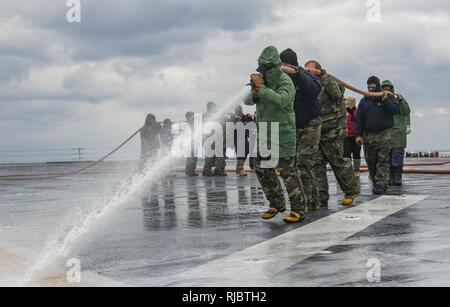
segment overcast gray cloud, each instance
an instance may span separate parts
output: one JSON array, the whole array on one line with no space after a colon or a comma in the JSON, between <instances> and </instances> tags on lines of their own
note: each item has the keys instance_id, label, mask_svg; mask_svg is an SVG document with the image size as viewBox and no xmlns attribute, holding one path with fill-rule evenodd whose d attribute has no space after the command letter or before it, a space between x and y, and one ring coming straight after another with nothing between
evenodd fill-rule
<instances>
[{"instance_id":1,"label":"overcast gray cloud","mask_svg":"<svg viewBox=\"0 0 450 307\"><path fill-rule=\"evenodd\" d=\"M256 59L265 46L274 45L281 49L289 47L298 51L301 63L313 57L319 60L329 71L362 88L371 74L392 80L414 108L413 125L414 132L410 140L411 149L450 149L436 134L450 129L450 108L446 91L450 67L450 36L450 4L446 1L382 1L382 23L369 23L366 18L367 10L366 1L285 0L281 1L195 0L130 0L82 0L82 23L73 25L66 21L66 1L44 0L3 0L0 5L0 138L2 149L59 147L111 147L139 126L147 112L154 112L160 118L181 119L187 110L202 111L207 100L222 101L240 89L256 66Z\"/></svg>"}]
</instances>

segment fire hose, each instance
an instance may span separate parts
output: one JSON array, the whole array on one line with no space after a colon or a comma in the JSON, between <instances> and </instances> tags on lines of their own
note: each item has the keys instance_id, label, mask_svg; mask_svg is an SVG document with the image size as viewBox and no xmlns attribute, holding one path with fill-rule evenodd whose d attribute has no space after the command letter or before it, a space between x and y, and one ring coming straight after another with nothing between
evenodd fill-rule
<instances>
[{"instance_id":1,"label":"fire hose","mask_svg":"<svg viewBox=\"0 0 450 307\"><path fill-rule=\"evenodd\" d=\"M112 151L98 160L84 167L74 171L63 173L51 173L31 174L9 175L0 176L0 181L7 181L30 180L47 179L51 179L65 177L79 174L99 164L108 158L119 150L129 142L139 133L140 133L141 129L139 129L123 142Z\"/></svg>"},{"instance_id":2,"label":"fire hose","mask_svg":"<svg viewBox=\"0 0 450 307\"><path fill-rule=\"evenodd\" d=\"M352 85L329 73L326 74L333 78L344 87L347 89L362 95L372 97L382 97L387 93L392 95L396 95L388 91L378 92L369 92L361 90ZM408 170L404 170L403 173L418 174L429 174L450 175L450 170L427 170L412 169ZM441 166L445 165L450 164L450 161L444 161L446 162L426 163L407 164L404 166ZM289 74L295 73L299 73L299 68L288 64L283 63L282 68L283 71ZM322 70L311 68L306 68L304 69L318 76L322 74ZM361 167L367 169L367 166Z\"/></svg>"},{"instance_id":3,"label":"fire hose","mask_svg":"<svg viewBox=\"0 0 450 307\"><path fill-rule=\"evenodd\" d=\"M450 170L444 170L422 169L405 169L404 168L403 173L408 174L419 174L438 175L450 175ZM442 161L444 162L424 163L415 163L405 164L404 167L415 167L420 166L418 167L424 166L422 167L431 166L440 166L449 165L450 161ZM368 166L361 166L362 171L368 171Z\"/></svg>"},{"instance_id":4,"label":"fire hose","mask_svg":"<svg viewBox=\"0 0 450 307\"><path fill-rule=\"evenodd\" d=\"M352 91L362 95L364 96L377 97L381 97L385 95L385 93L387 93L393 95L395 95L388 91L376 92L369 92L361 90L348 83L333 75L327 72L326 74L333 78L344 87ZM297 73L299 72L299 68L288 64L283 63L282 68L283 71L287 73ZM318 69L311 68L309 67L304 69L318 76L322 75L322 71Z\"/></svg>"},{"instance_id":5,"label":"fire hose","mask_svg":"<svg viewBox=\"0 0 450 307\"><path fill-rule=\"evenodd\" d=\"M401 171L405 174L417 174L436 175L450 175L450 170L441 170L423 169L424 170L418 169L410 169L406 170ZM362 169L362 172L366 172L369 170L367 169Z\"/></svg>"},{"instance_id":6,"label":"fire hose","mask_svg":"<svg viewBox=\"0 0 450 307\"><path fill-rule=\"evenodd\" d=\"M404 164L405 167L409 167L426 166L441 166L445 165L450 164L450 161L445 161L443 162L422 163L418 163ZM360 166L363 168L367 168L369 166Z\"/></svg>"},{"instance_id":7,"label":"fire hose","mask_svg":"<svg viewBox=\"0 0 450 307\"><path fill-rule=\"evenodd\" d=\"M112 151L98 160L84 167L74 171L63 173L28 174L12 175L8 175L0 176L0 181L23 180L51 179L64 177L79 174L99 164L115 153L135 137L142 129L139 129ZM365 96L378 97L384 96L386 92L367 92L359 89L333 75L326 73L343 86L352 91ZM450 174L450 170L404 170L404 173L427 174ZM436 166L450 164L450 160L446 162L418 164L410 164L404 166ZM283 68L284 71L298 72L298 68L284 63ZM307 70L317 75L321 75L322 73L319 69L308 68ZM393 93L387 92L391 94Z\"/></svg>"}]
</instances>

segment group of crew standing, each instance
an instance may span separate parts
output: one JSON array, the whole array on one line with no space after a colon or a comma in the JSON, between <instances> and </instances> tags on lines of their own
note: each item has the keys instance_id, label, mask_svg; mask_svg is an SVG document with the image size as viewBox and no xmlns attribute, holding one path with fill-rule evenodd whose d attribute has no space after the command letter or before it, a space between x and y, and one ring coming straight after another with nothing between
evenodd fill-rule
<instances>
[{"instance_id":1,"label":"group of crew standing","mask_svg":"<svg viewBox=\"0 0 450 307\"><path fill-rule=\"evenodd\" d=\"M256 106L255 115L244 114L242 107L238 106L233 114L219 120L225 128L226 122L241 122L245 125L255 122L257 127L261 123L277 123L279 128L278 144L271 144L270 132L265 135L249 129L245 136L245 154L237 157L236 174L247 176L244 166L246 158L250 155L250 168L254 169L269 204L269 209L260 216L264 219L271 219L287 209L283 185L287 191L291 209L282 219L287 223L301 222L309 212L328 206L330 198L327 167L330 166L344 195L340 203L346 207L353 204L360 191L361 149L364 144L364 154L375 196L387 193L389 186L401 186L407 136L410 132L410 108L404 97L396 92L393 83L387 80L382 82L374 75L367 80L368 91L383 95L364 96L357 107L355 96L344 97L345 88L340 82L327 72L318 61L310 60L303 67L299 65L297 55L291 48L279 53L275 46L265 48L258 60L257 73L251 75L252 91L244 101L245 105ZM162 147L167 151L172 144L171 121L166 119L161 126L150 113L142 130L142 160L152 156ZM222 156L205 157L203 176L226 176L226 147L224 142ZM255 149L250 145L251 134L258 135L257 144L265 143L265 148L278 147L277 165L268 168L263 162L272 158L261 155L257 145L255 156L249 154ZM186 176L199 176L196 172L198 159L192 146L192 156L186 160ZM210 101L202 118L206 121L216 113L218 107ZM186 121L193 129L195 119L194 112L187 112ZM237 154L237 131L234 132L234 143Z\"/></svg>"}]
</instances>

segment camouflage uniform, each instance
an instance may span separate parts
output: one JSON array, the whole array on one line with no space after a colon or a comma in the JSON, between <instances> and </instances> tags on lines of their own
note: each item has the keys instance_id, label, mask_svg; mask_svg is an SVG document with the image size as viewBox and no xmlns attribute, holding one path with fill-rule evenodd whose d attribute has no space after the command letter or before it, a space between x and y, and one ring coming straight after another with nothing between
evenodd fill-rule
<instances>
[{"instance_id":1,"label":"camouflage uniform","mask_svg":"<svg viewBox=\"0 0 450 307\"><path fill-rule=\"evenodd\" d=\"M297 166L300 172L302 183L303 183L304 191L309 208L313 207L314 200L317 198L317 189L313 188L318 185L314 171L315 158L319 150L319 146L321 137L321 128L322 126L320 116L306 123L304 127L297 130Z\"/></svg>"},{"instance_id":2,"label":"camouflage uniform","mask_svg":"<svg viewBox=\"0 0 450 307\"><path fill-rule=\"evenodd\" d=\"M399 114L400 108L397 99L392 95L385 94L381 97L369 97L365 96L361 101L358 108L356 118L357 126L355 132L356 137L363 139L364 143L365 158L369 168L371 178L373 182L373 192L375 195L384 194L387 192L389 180L389 156L391 145L391 139L392 129L395 125L394 120L395 115ZM379 78L373 76L368 79L367 83L373 91L381 91L381 83Z\"/></svg>"},{"instance_id":3,"label":"camouflage uniform","mask_svg":"<svg viewBox=\"0 0 450 307\"><path fill-rule=\"evenodd\" d=\"M343 103L344 89L335 79L330 76L325 74L322 78L323 88L319 98L322 109L322 124L321 139L318 153L315 160L315 168L317 184L315 193L316 200L322 206L327 206L330 197L327 170L327 163L331 166L339 185L347 197L357 194L357 184L350 160L344 158L344 141L346 129L346 121L345 104Z\"/></svg>"},{"instance_id":4,"label":"camouflage uniform","mask_svg":"<svg viewBox=\"0 0 450 307\"><path fill-rule=\"evenodd\" d=\"M392 131L388 129L380 133L371 133L365 134L363 138L364 146L365 158L369 168L370 175L372 179L380 189L388 190L389 174L389 167L390 149L391 135Z\"/></svg>"},{"instance_id":5,"label":"camouflage uniform","mask_svg":"<svg viewBox=\"0 0 450 307\"><path fill-rule=\"evenodd\" d=\"M303 187L298 169L296 167L296 160L294 156L290 158L279 158L278 169L284 182L289 198L291 205L291 211L296 212L307 212L305 196L303 192ZM275 168L261 168L261 158L258 156L255 160L255 170L260 183L268 201L269 201L272 208L281 209L286 208L286 204L281 183L275 172Z\"/></svg>"},{"instance_id":6,"label":"camouflage uniform","mask_svg":"<svg viewBox=\"0 0 450 307\"><path fill-rule=\"evenodd\" d=\"M273 123L279 123L279 137L278 142L273 141L269 136L270 132L266 135L258 135L258 144L266 143L269 148L278 147L279 151L278 164L278 168L283 179L291 204L291 212L300 213L304 211L306 204L299 172L296 166L296 129L294 105L295 93L295 88L290 77L281 71L281 61L278 52L275 47L268 47L263 52L258 60L259 67L266 66L272 67L263 73L265 84L245 99L245 105L256 105L257 119L257 124L266 123L270 126ZM257 176L271 208L282 209L286 206L281 183L276 174L276 168L262 168L261 164L263 161L259 155L255 160L255 169Z\"/></svg>"}]
</instances>

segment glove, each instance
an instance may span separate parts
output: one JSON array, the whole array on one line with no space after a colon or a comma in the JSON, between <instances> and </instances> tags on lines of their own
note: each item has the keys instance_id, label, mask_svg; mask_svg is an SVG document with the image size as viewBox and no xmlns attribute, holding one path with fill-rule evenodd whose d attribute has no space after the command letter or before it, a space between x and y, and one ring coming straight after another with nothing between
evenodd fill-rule
<instances>
[{"instance_id":1,"label":"glove","mask_svg":"<svg viewBox=\"0 0 450 307\"><path fill-rule=\"evenodd\" d=\"M389 94L389 92L385 91L383 92L383 96L381 96L382 101L384 102L387 98Z\"/></svg>"},{"instance_id":2,"label":"glove","mask_svg":"<svg viewBox=\"0 0 450 307\"><path fill-rule=\"evenodd\" d=\"M356 137L356 139L355 140L358 145L361 146L363 145L363 141L361 137Z\"/></svg>"},{"instance_id":3,"label":"glove","mask_svg":"<svg viewBox=\"0 0 450 307\"><path fill-rule=\"evenodd\" d=\"M251 85L254 91L255 90L259 90L262 85L264 85L264 80L261 74L252 74L251 77Z\"/></svg>"},{"instance_id":4,"label":"glove","mask_svg":"<svg viewBox=\"0 0 450 307\"><path fill-rule=\"evenodd\" d=\"M407 125L406 132L407 136L408 135L412 133L412 129L410 125Z\"/></svg>"},{"instance_id":5,"label":"glove","mask_svg":"<svg viewBox=\"0 0 450 307\"><path fill-rule=\"evenodd\" d=\"M281 66L281 70L287 74L291 75L295 74L299 72L299 69L296 67L288 64L284 64Z\"/></svg>"}]
</instances>

